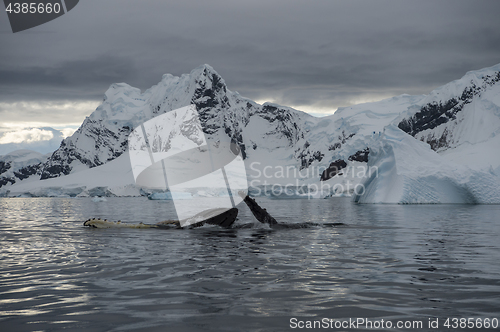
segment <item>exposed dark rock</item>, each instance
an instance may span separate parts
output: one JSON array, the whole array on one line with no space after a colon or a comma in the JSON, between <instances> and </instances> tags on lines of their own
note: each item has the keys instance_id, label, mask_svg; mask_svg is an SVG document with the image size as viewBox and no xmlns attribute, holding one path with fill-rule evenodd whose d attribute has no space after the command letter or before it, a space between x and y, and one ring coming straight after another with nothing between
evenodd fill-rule
<instances>
[{"instance_id":1,"label":"exposed dark rock","mask_svg":"<svg viewBox=\"0 0 500 332\"><path fill-rule=\"evenodd\" d=\"M345 169L343 168L347 167L347 163L343 160L342 159L338 159L330 164L328 168L324 170L321 176L320 181L324 181L328 180L338 174L340 170Z\"/></svg>"},{"instance_id":2,"label":"exposed dark rock","mask_svg":"<svg viewBox=\"0 0 500 332\"><path fill-rule=\"evenodd\" d=\"M36 163L38 164L29 165L13 171L14 176L12 177L0 176L0 188L5 185L9 183L13 184L16 183L16 179L23 180L34 174L39 174L40 168L43 163ZM0 161L0 174L4 173L12 168L12 162L6 162Z\"/></svg>"},{"instance_id":3,"label":"exposed dark rock","mask_svg":"<svg viewBox=\"0 0 500 332\"><path fill-rule=\"evenodd\" d=\"M339 134L338 139L343 143L341 144L345 144L347 140L354 136L355 134L356 133L352 133L348 135L346 135L345 131L342 131L342 135L340 136Z\"/></svg>"},{"instance_id":4,"label":"exposed dark rock","mask_svg":"<svg viewBox=\"0 0 500 332\"><path fill-rule=\"evenodd\" d=\"M335 143L329 146L329 151L333 151L341 148L341 143L337 142L338 143Z\"/></svg>"},{"instance_id":5,"label":"exposed dark rock","mask_svg":"<svg viewBox=\"0 0 500 332\"><path fill-rule=\"evenodd\" d=\"M231 143L238 145L239 148L243 159L246 159L247 155L246 154L246 147L244 143L243 142L243 138L241 134L241 130L234 130L233 132L233 128L227 127L225 129L226 134L230 137L231 137Z\"/></svg>"},{"instance_id":6,"label":"exposed dark rock","mask_svg":"<svg viewBox=\"0 0 500 332\"><path fill-rule=\"evenodd\" d=\"M4 173L11 168L11 163L9 162L0 161L0 175Z\"/></svg>"},{"instance_id":7,"label":"exposed dark rock","mask_svg":"<svg viewBox=\"0 0 500 332\"><path fill-rule=\"evenodd\" d=\"M9 183L13 184L15 183L15 179L13 178L3 177L1 178L0 179L0 188L8 184Z\"/></svg>"},{"instance_id":8,"label":"exposed dark rock","mask_svg":"<svg viewBox=\"0 0 500 332\"><path fill-rule=\"evenodd\" d=\"M40 163L33 165L29 165L22 168L17 171L14 171L14 175L20 180L26 179L27 178L38 173L42 164Z\"/></svg>"},{"instance_id":9,"label":"exposed dark rock","mask_svg":"<svg viewBox=\"0 0 500 332\"><path fill-rule=\"evenodd\" d=\"M222 104L229 102L227 98L224 94L227 92L226 86L222 78L218 75L214 73L209 73L206 67L204 71L205 76L201 79L196 82L197 86L193 97L193 101L197 107L198 110L202 110L206 108L213 108L218 106L222 101ZM211 81L211 89L207 85L207 81ZM220 101L218 97L220 95L224 95Z\"/></svg>"},{"instance_id":10,"label":"exposed dark rock","mask_svg":"<svg viewBox=\"0 0 500 332\"><path fill-rule=\"evenodd\" d=\"M422 136L421 140L429 144L431 148L435 151L443 147L447 147L448 145L449 138L452 134L447 130L449 129L445 129L440 137L437 138L433 136L429 137L426 139Z\"/></svg>"},{"instance_id":11,"label":"exposed dark rock","mask_svg":"<svg viewBox=\"0 0 500 332\"><path fill-rule=\"evenodd\" d=\"M275 130L270 134L278 133L284 136L288 139L290 146L294 146L301 138L304 138L304 133L299 129L292 113L288 110L280 108L270 105L264 105L262 109L258 109L256 113L257 114L264 119L275 125Z\"/></svg>"},{"instance_id":12,"label":"exposed dark rock","mask_svg":"<svg viewBox=\"0 0 500 332\"><path fill-rule=\"evenodd\" d=\"M413 136L422 131L435 128L440 125L456 118L455 115L457 112L461 111L464 105L470 102L472 98L458 101L460 100L453 98L444 103L438 102L430 103L424 106L413 116L409 119L402 120L398 125L400 129Z\"/></svg>"},{"instance_id":13,"label":"exposed dark rock","mask_svg":"<svg viewBox=\"0 0 500 332\"><path fill-rule=\"evenodd\" d=\"M308 149L310 145L308 142L305 142L303 150L298 154L297 158L298 157L301 163L301 167L300 168L301 170L308 167L315 161L320 161L323 159L324 155L321 151L311 151Z\"/></svg>"},{"instance_id":14,"label":"exposed dark rock","mask_svg":"<svg viewBox=\"0 0 500 332\"><path fill-rule=\"evenodd\" d=\"M348 157L348 161L368 162L369 148L366 148L366 149L358 151L354 154Z\"/></svg>"},{"instance_id":15,"label":"exposed dark rock","mask_svg":"<svg viewBox=\"0 0 500 332\"><path fill-rule=\"evenodd\" d=\"M68 138L62 141L59 149L55 151L46 163L42 165L41 180L70 174L72 168L70 165L73 161L77 160L91 168L98 166L115 159L125 152L128 146L128 136L131 131L131 127L125 126L114 132L107 128L101 123L87 118L77 132L84 138L94 141L94 150L92 154L87 153L90 151L82 151L76 143L79 138L75 138L76 142L72 138ZM120 141L120 145L115 143Z\"/></svg>"},{"instance_id":16,"label":"exposed dark rock","mask_svg":"<svg viewBox=\"0 0 500 332\"><path fill-rule=\"evenodd\" d=\"M53 178L57 177L61 175L66 175L70 174L71 168L69 165L65 165L55 164L56 165L51 165L44 168L40 178L42 180Z\"/></svg>"},{"instance_id":17,"label":"exposed dark rock","mask_svg":"<svg viewBox=\"0 0 500 332\"><path fill-rule=\"evenodd\" d=\"M414 137L419 133L426 130L435 128L443 124L456 119L456 114L462 110L464 106L472 102L473 98L480 95L489 87L500 81L500 72L497 72L493 75L488 75L483 77L483 83L478 87L472 80L469 86L464 89L460 95L449 99L443 102L433 102L422 106L418 112L408 119L403 119L398 125L399 128ZM439 138L432 135L422 140L430 145L433 150L449 146L449 133L445 132Z\"/></svg>"},{"instance_id":18,"label":"exposed dark rock","mask_svg":"<svg viewBox=\"0 0 500 332\"><path fill-rule=\"evenodd\" d=\"M342 144L344 144L351 138L356 134L354 133L348 134L343 130L341 134L337 136L338 142L336 142L330 145L328 148L329 151L333 151L341 148L342 146Z\"/></svg>"}]
</instances>

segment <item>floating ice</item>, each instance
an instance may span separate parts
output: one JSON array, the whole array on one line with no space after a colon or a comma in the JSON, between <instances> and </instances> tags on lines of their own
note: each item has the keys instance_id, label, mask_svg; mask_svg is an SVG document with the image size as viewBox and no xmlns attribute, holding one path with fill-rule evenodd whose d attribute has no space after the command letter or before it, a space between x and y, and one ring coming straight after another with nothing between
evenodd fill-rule
<instances>
[{"instance_id":1,"label":"floating ice","mask_svg":"<svg viewBox=\"0 0 500 332\"><path fill-rule=\"evenodd\" d=\"M466 166L460 165L446 159L434 151L426 144L405 133L393 125L385 128L384 134L370 145L370 159L367 166L378 168L378 172L373 174L362 183L365 190L354 196L354 200L359 203L392 203L413 204L436 203L492 203L496 204L500 203L500 178L492 172L473 170Z\"/></svg>"}]
</instances>

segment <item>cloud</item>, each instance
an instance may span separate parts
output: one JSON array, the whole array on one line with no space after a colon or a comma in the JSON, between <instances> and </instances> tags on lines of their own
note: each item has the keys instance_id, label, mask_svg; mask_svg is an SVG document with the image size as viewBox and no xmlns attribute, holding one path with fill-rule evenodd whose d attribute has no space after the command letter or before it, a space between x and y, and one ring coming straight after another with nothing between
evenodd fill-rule
<instances>
[{"instance_id":1,"label":"cloud","mask_svg":"<svg viewBox=\"0 0 500 332\"><path fill-rule=\"evenodd\" d=\"M471 2L458 0L401 2L397 1L308 1L288 0L232 2L215 0L209 2L167 1L87 0L59 19L30 30L16 34L6 33L11 30L3 21L0 25L2 48L0 55L0 98L1 102L82 101L98 103L111 83L124 82L143 90L159 82L163 73L181 75L204 63L209 63L224 77L229 88L255 100L278 100L283 104L325 111L366 99L381 98L402 93L421 94L460 77L468 71L494 65L500 61L500 20L496 17L500 11L500 1ZM79 109L64 114L72 121L79 117ZM19 112L16 122L27 115Z\"/></svg>"},{"instance_id":2,"label":"cloud","mask_svg":"<svg viewBox=\"0 0 500 332\"><path fill-rule=\"evenodd\" d=\"M30 101L6 102L0 102L0 127L9 128L15 127L18 128L52 126L58 125L65 127L79 125L82 123L86 116L90 115L100 103L96 101L72 100L36 101L28 100Z\"/></svg>"},{"instance_id":3,"label":"cloud","mask_svg":"<svg viewBox=\"0 0 500 332\"><path fill-rule=\"evenodd\" d=\"M50 65L31 65L14 68L8 64L0 66L0 86L4 86L4 90L1 94L3 101L29 100L44 101L56 101L77 99L84 100L100 100L111 83L120 82L134 74L134 64L130 59L108 56L99 56L93 59L82 59L66 61Z\"/></svg>"},{"instance_id":4,"label":"cloud","mask_svg":"<svg viewBox=\"0 0 500 332\"><path fill-rule=\"evenodd\" d=\"M24 143L22 142L31 143L41 141L47 141L55 137L54 136L53 132L46 130L35 128L28 129L12 132L8 132L3 134L0 138L0 144L19 143Z\"/></svg>"},{"instance_id":5,"label":"cloud","mask_svg":"<svg viewBox=\"0 0 500 332\"><path fill-rule=\"evenodd\" d=\"M32 150L44 154L54 152L60 145L62 139L73 133L76 130L73 128L64 128L60 130L48 127L36 128L26 128L18 127L13 130L6 131L6 128L0 127L0 155L4 155L13 151L23 149Z\"/></svg>"},{"instance_id":6,"label":"cloud","mask_svg":"<svg viewBox=\"0 0 500 332\"><path fill-rule=\"evenodd\" d=\"M76 130L75 128L63 128L60 130L63 138L69 137L69 136L73 135Z\"/></svg>"}]
</instances>

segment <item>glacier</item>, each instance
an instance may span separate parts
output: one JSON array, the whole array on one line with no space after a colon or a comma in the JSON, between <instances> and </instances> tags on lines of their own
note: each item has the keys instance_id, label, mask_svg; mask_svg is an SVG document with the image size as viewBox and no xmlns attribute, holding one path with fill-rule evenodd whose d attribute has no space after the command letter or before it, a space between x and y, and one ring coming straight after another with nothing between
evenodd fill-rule
<instances>
[{"instance_id":1,"label":"glacier","mask_svg":"<svg viewBox=\"0 0 500 332\"><path fill-rule=\"evenodd\" d=\"M292 108L271 103L259 104L228 89L224 80L210 65L203 65L179 77L166 74L158 84L143 92L124 83L112 84L105 94L102 104L87 118L73 135L65 139L54 153L27 161L14 162L14 156L0 158L0 196L135 196L148 194L134 183L127 150L127 136L140 123L180 107L194 105L199 113L204 135L215 141L233 140L241 149L247 170L250 193L278 198L316 198L352 196L357 203L500 203L497 189L500 172L500 65L466 73L463 77L434 90L427 95L401 95L379 101L340 108L332 115L318 118ZM193 194L201 193L213 195L210 188L193 188Z\"/></svg>"},{"instance_id":2,"label":"glacier","mask_svg":"<svg viewBox=\"0 0 500 332\"><path fill-rule=\"evenodd\" d=\"M408 204L451 203L488 204L500 202L500 177L492 172L475 170L447 159L431 149L429 145L408 135L394 125L390 125L384 128L384 133L372 141L370 145L370 159L367 165L377 168L378 172L373 174L363 182L363 191L353 196L356 203L391 203Z\"/></svg>"}]
</instances>

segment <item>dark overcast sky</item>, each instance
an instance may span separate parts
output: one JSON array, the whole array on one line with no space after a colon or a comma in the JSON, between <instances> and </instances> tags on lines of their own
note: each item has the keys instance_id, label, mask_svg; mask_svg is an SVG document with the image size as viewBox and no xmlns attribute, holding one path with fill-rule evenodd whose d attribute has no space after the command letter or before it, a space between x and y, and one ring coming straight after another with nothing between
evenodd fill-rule
<instances>
[{"instance_id":1,"label":"dark overcast sky","mask_svg":"<svg viewBox=\"0 0 500 332\"><path fill-rule=\"evenodd\" d=\"M6 12L0 13L0 124L27 121L67 123L79 122L94 109L111 83L124 82L143 90L159 82L163 73L181 75L204 63L212 65L225 80L229 88L259 102L269 100L313 112L330 112L339 107L405 93L414 94L428 93L434 88L461 77L466 72L500 63L500 1L316 1L312 0L296 1L242 1L82 0L74 9L62 17L36 28L13 34L8 24Z\"/></svg>"}]
</instances>

